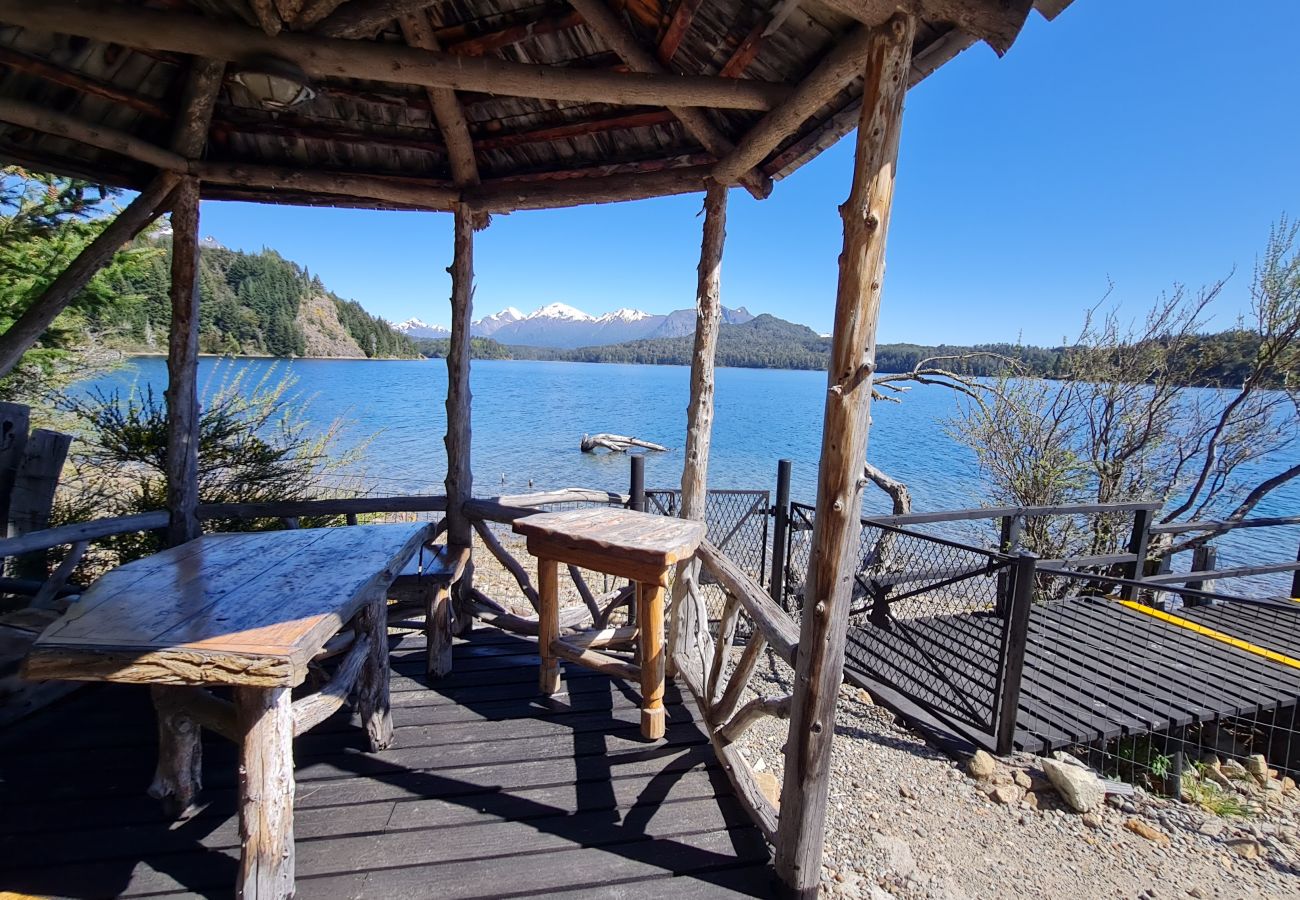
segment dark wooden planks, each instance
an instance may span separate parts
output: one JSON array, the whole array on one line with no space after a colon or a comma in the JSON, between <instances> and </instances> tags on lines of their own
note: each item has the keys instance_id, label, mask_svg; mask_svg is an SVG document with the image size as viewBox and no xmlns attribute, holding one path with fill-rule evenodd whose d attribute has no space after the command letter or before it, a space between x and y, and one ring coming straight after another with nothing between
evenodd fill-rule
<instances>
[{"instance_id":1,"label":"dark wooden planks","mask_svg":"<svg viewBox=\"0 0 1300 900\"><path fill-rule=\"evenodd\" d=\"M1300 697L1300 671L1098 597L1081 597L1034 606L1031 617L1023 684L1017 716L1016 746L1032 751L1112 739L1293 706ZM909 702L973 742L987 738L982 729L995 686L1000 621L994 617L976 615L899 620L890 631L863 624L850 631L848 666L855 676ZM1180 611L1180 616L1283 653L1300 639L1275 624L1282 611L1230 605Z\"/></svg>"},{"instance_id":2,"label":"dark wooden planks","mask_svg":"<svg viewBox=\"0 0 1300 900\"><path fill-rule=\"evenodd\" d=\"M395 746L376 755L365 752L364 733L342 713L296 741L299 896L428 897L432 884L443 897L521 896L563 891L564 896L770 896L771 873L766 846L739 806L697 722L694 705L669 692L667 740L649 745L638 737L639 706L612 681L576 667L566 671L561 693L550 699L536 697L534 642L477 631L456 648L456 673L449 689L418 687L414 677L395 705ZM205 746L205 806L185 823L168 823L144 792L152 770L153 725L146 691L133 686L111 685L92 688L0 735L0 884L23 893L62 896L221 894L233 884L237 855L233 748L213 739ZM424 651L419 638L400 641L394 655L398 670L418 673Z\"/></svg>"}]
</instances>

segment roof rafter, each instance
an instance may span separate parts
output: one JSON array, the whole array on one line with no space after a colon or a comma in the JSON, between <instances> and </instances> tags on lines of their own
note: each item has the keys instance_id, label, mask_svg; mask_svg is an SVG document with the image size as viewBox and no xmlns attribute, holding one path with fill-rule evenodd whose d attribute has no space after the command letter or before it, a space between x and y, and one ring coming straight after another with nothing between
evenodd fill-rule
<instances>
[{"instance_id":1,"label":"roof rafter","mask_svg":"<svg viewBox=\"0 0 1300 900\"><path fill-rule=\"evenodd\" d=\"M447 150L453 182L460 187L476 185L480 179L475 153L462 107L453 90L446 88L426 88L433 115ZM402 17L398 21L404 39L409 46L428 51L437 51L441 49L430 24L427 13L422 12Z\"/></svg>"},{"instance_id":2,"label":"roof rafter","mask_svg":"<svg viewBox=\"0 0 1300 900\"><path fill-rule=\"evenodd\" d=\"M582 14L587 24L636 72L664 75L666 71L660 62L637 41L635 37L602 0L570 0L571 4ZM728 156L734 148L732 142L715 127L702 110L687 106L676 105L666 98L659 103L669 109L682 125L701 145L718 159ZM738 179L756 198L762 199L770 194L772 186L770 179L760 172L748 172ZM732 80L737 85L751 82Z\"/></svg>"},{"instance_id":3,"label":"roof rafter","mask_svg":"<svg viewBox=\"0 0 1300 900\"><path fill-rule=\"evenodd\" d=\"M574 10L562 14L548 15L520 22L495 30L457 39L443 41L443 49L451 53L468 56L481 56L535 37L562 32L584 24L581 15Z\"/></svg>"},{"instance_id":4,"label":"roof rafter","mask_svg":"<svg viewBox=\"0 0 1300 900\"><path fill-rule=\"evenodd\" d=\"M697 12L702 4L703 0L678 0L675 10L663 37L659 43L656 55L660 63L666 66L670 66L673 58L686 35Z\"/></svg>"},{"instance_id":5,"label":"roof rafter","mask_svg":"<svg viewBox=\"0 0 1300 900\"><path fill-rule=\"evenodd\" d=\"M709 76L628 73L517 63L489 57L464 57L389 44L340 40L283 32L274 39L244 25L183 13L165 12L87 0L52 0L35 6L25 0L0 0L0 21L53 33L76 34L98 40L240 62L253 54L266 53L289 59L314 77L346 77L401 84L526 97L621 105L692 106L767 110L789 94L787 86Z\"/></svg>"}]
</instances>

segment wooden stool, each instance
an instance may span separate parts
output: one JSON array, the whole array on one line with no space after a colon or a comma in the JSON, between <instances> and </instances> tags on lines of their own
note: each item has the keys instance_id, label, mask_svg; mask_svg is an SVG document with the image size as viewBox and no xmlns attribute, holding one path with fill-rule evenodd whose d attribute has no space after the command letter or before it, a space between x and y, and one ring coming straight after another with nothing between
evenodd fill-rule
<instances>
[{"instance_id":1,"label":"wooden stool","mask_svg":"<svg viewBox=\"0 0 1300 900\"><path fill-rule=\"evenodd\" d=\"M538 558L540 690L549 695L558 690L559 658L621 678L639 679L642 693L641 732L648 739L660 739L665 734L664 689L665 666L664 595L670 569L679 561L690 558L706 533L704 523L608 507L533 515L514 521L514 531L527 537L528 551ZM559 635L558 567L562 563L632 580L637 585L638 665L631 664L593 648L564 640Z\"/></svg>"},{"instance_id":2,"label":"wooden stool","mask_svg":"<svg viewBox=\"0 0 1300 900\"><path fill-rule=\"evenodd\" d=\"M388 596L393 602L388 606L389 628L406 628L422 631L426 637L426 671L432 677L440 677L450 673L452 666L452 630L451 589L459 581L470 558L471 552L469 546L449 545L427 545L410 560L390 586ZM421 620L392 620L410 612L423 616Z\"/></svg>"}]
</instances>

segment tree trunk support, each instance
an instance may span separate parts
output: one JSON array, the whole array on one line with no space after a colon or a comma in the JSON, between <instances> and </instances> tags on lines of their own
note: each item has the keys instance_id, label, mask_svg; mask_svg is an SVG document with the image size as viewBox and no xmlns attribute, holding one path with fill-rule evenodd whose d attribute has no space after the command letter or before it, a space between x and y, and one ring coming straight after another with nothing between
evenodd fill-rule
<instances>
[{"instance_id":1,"label":"tree trunk support","mask_svg":"<svg viewBox=\"0 0 1300 900\"><path fill-rule=\"evenodd\" d=\"M446 403L447 429L445 440L447 467L445 486L447 497L447 540L449 544L472 546L472 527L462 508L464 502L472 497L471 438L471 400L470 373L471 340L470 329L472 316L474 217L470 209L462 203L454 207L454 243L453 262L449 270L452 280L451 309L451 331L447 356L448 382ZM462 635L472 623L470 596L473 584L472 559L453 591L453 631Z\"/></svg>"},{"instance_id":2,"label":"tree trunk support","mask_svg":"<svg viewBox=\"0 0 1300 900\"><path fill-rule=\"evenodd\" d=\"M166 457L167 505L170 517L167 533L169 545L174 546L198 537L201 531L197 515L198 485L199 406L197 394L199 271L199 185L197 179L186 178L176 190L172 216L171 322L169 335L167 409L168 440Z\"/></svg>"},{"instance_id":3,"label":"tree trunk support","mask_svg":"<svg viewBox=\"0 0 1300 900\"><path fill-rule=\"evenodd\" d=\"M844 231L819 466L816 514L796 670L776 848L777 873L790 894L811 900L817 894L820 877L836 703L842 670L856 549L860 538L861 499L874 366L876 330L902 114L916 24L912 16L900 12L876 31L869 44L851 193L841 209Z\"/></svg>"},{"instance_id":4,"label":"tree trunk support","mask_svg":"<svg viewBox=\"0 0 1300 900\"><path fill-rule=\"evenodd\" d=\"M239 724L243 735L239 755L239 787L241 859L236 895L243 900L277 900L294 896L295 853L293 827L295 786L292 751L294 724L290 687L260 688L241 686L233 689Z\"/></svg>"},{"instance_id":5,"label":"tree trunk support","mask_svg":"<svg viewBox=\"0 0 1300 900\"><path fill-rule=\"evenodd\" d=\"M160 172L145 188L74 260L0 337L0 377L9 374L27 351L100 269L110 261L116 252L149 225L165 209L170 196L180 181L180 176L171 172Z\"/></svg>"},{"instance_id":6,"label":"tree trunk support","mask_svg":"<svg viewBox=\"0 0 1300 900\"><path fill-rule=\"evenodd\" d=\"M703 234L697 281L697 317L693 351L684 466L681 484L682 495L681 518L704 521L707 495L707 477L714 408L714 361L721 320L721 267L725 238L727 187L709 179L706 183ZM693 558L678 564L672 590L669 648L669 660L674 668L688 664L695 668L695 683L704 684L707 665L713 656L712 638L708 630L708 616L697 591L699 563Z\"/></svg>"}]
</instances>

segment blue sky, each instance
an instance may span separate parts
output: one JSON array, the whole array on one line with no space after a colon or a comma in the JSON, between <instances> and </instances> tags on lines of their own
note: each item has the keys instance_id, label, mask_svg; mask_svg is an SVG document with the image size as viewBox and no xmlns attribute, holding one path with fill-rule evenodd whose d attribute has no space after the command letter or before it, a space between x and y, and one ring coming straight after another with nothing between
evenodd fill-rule
<instances>
[{"instance_id":1,"label":"blue sky","mask_svg":"<svg viewBox=\"0 0 1300 900\"><path fill-rule=\"evenodd\" d=\"M1096 303L1114 281L1113 299L1136 316L1177 281L1196 287L1235 270L1213 325L1227 328L1247 306L1250 269L1271 225L1284 211L1300 217L1300 152L1295 35L1300 33L1300 3L1284 0L1226 7L1208 0L1079 0L1052 24L1034 14L1014 48L1000 60L983 44L968 50L909 93L888 251L880 340L927 343L1014 340L1052 344L1077 331L1084 309ZM599 314L625 305L660 313L693 305L700 228L698 196L499 216L476 240L475 317L512 305L527 310L558 300ZM318 273L333 290L394 321L413 316L445 324L448 318L450 217L444 214L315 209L206 202L201 229L228 246L254 250L267 245ZM837 206L847 196L852 160L851 135L781 183L766 202L731 192L722 301L830 330L841 238Z\"/></svg>"}]
</instances>

